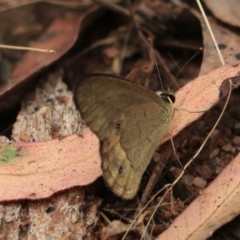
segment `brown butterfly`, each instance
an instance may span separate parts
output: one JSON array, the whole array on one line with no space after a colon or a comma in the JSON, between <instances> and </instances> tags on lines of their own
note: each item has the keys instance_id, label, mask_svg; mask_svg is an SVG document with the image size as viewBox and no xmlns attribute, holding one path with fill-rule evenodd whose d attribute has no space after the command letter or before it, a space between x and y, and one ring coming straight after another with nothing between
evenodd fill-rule
<instances>
[{"instance_id":1,"label":"brown butterfly","mask_svg":"<svg viewBox=\"0 0 240 240\"><path fill-rule=\"evenodd\" d=\"M159 96L148 89L119 77L101 74L95 74L87 77L77 84L75 92L75 100L77 107L86 123L97 135L100 140L100 152L102 160L102 167L104 180L114 193L124 199L132 199L137 193L142 176L148 165L161 139L167 134L170 121L172 117L172 105L174 101L174 95L167 93L163 93Z\"/></svg>"}]
</instances>

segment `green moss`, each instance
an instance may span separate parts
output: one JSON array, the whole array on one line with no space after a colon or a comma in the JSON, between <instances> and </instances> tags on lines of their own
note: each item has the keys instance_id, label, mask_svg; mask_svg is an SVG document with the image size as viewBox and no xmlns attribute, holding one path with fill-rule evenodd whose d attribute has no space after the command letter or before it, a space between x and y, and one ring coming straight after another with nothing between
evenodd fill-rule
<instances>
[{"instance_id":1,"label":"green moss","mask_svg":"<svg viewBox=\"0 0 240 240\"><path fill-rule=\"evenodd\" d=\"M11 164L16 162L17 161L17 157L18 155L19 149L16 148L12 146L3 146L5 147L0 147L0 165Z\"/></svg>"}]
</instances>

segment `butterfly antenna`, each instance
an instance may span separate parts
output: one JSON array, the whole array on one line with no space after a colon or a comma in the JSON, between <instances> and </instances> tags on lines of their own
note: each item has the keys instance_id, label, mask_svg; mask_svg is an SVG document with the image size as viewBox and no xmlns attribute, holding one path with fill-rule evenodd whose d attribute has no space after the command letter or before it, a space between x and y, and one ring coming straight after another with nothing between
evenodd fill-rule
<instances>
[{"instance_id":1,"label":"butterfly antenna","mask_svg":"<svg viewBox=\"0 0 240 240\"><path fill-rule=\"evenodd\" d=\"M153 57L157 72L160 84L163 92L165 92L163 85L163 82L162 81L160 72L159 67L157 63L156 56L152 47L151 41L149 38L148 40L150 43L151 49L150 47Z\"/></svg>"},{"instance_id":2,"label":"butterfly antenna","mask_svg":"<svg viewBox=\"0 0 240 240\"><path fill-rule=\"evenodd\" d=\"M175 78L177 79L182 72L184 68L188 65L190 61L196 57L200 52L201 51L204 49L201 47L200 46L199 51L196 52L183 66L183 68L182 66L176 75Z\"/></svg>"}]
</instances>

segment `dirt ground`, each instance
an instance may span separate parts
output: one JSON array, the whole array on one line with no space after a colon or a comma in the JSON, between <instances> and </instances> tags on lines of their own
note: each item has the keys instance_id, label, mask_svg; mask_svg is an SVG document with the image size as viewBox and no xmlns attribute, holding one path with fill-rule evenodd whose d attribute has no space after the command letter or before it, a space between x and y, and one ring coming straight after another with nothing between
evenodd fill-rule
<instances>
[{"instance_id":1,"label":"dirt ground","mask_svg":"<svg viewBox=\"0 0 240 240\"><path fill-rule=\"evenodd\" d=\"M194 14L198 9L196 3L171 3L164 1L134 1L134 3L117 1L110 3L103 1L84 1L80 3L71 0L68 4L27 3L21 6L14 2L9 5L0 6L1 15L0 19L1 25L0 42L9 45L36 46L46 49L57 49L55 55L41 53L17 51L1 49L0 56L0 119L1 149L8 141L26 143L25 148L30 152L30 142L50 141L63 138L77 132L80 137L85 126L73 101L75 85L83 76L94 73L110 74L126 78L153 91L162 90L148 40L152 40L164 87L170 87L175 92L193 79L221 66L216 57L215 49L206 37L206 28ZM170 192L161 191L174 182L190 159L195 154L214 125L220 114L226 101L226 93L219 97L219 101L194 122L189 122L189 126L181 130L173 139L176 152L181 164L176 160L170 139L158 147L151 162L145 171L136 197L130 200L124 200L113 194L100 175L89 174L88 184L66 185L64 166L61 167L56 190L51 184L51 176L44 183L51 192L42 199L19 194L24 191L31 192L32 185L28 180L22 187L17 184L1 187L15 193L8 198L5 190L0 193L0 239L142 239L162 239L160 234L164 232L181 213L196 199L239 153L240 147L240 91L236 88L232 93L227 107L221 120L200 153L186 169L183 175ZM214 26L214 32L220 35L219 46L223 48L226 63L232 65L237 64L239 59L237 44L239 40L239 29L218 20L207 10L210 21ZM238 217L227 224L219 224L218 229L207 239L240 239ZM41 179L37 174L40 168L36 167L35 172L19 173L21 177L25 175L36 175L36 182L40 181L38 191L41 192ZM63 158L59 157L59 165L49 164L51 170L44 172L44 176L57 171ZM12 167L11 174L2 170L0 175L18 175ZM223 31L231 31L232 35L225 39ZM148 183L152 176L157 176L152 185ZM32 152L38 160L39 149ZM104 96L106 92L99 92L97 88L95 93ZM0 162L5 160L0 149ZM50 152L46 162L51 161ZM144 207L152 197L151 203ZM135 146L142 149L146 146Z\"/></svg>"}]
</instances>

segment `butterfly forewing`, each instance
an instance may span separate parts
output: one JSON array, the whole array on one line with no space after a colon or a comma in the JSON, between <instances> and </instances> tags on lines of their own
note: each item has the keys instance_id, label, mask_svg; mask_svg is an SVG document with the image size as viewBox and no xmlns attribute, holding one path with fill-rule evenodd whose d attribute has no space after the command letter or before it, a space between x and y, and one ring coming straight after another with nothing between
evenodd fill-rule
<instances>
[{"instance_id":1,"label":"butterfly forewing","mask_svg":"<svg viewBox=\"0 0 240 240\"><path fill-rule=\"evenodd\" d=\"M167 133L169 124L171 117L171 102L166 99L162 99L153 92L132 82L127 81L117 77L101 74L88 76L77 85L75 93L75 102L82 116L86 123L98 136L101 142L100 150L102 161L103 176L107 184L112 190L116 194L125 199L130 199L134 197L138 189L141 178L161 138Z\"/></svg>"}]
</instances>

